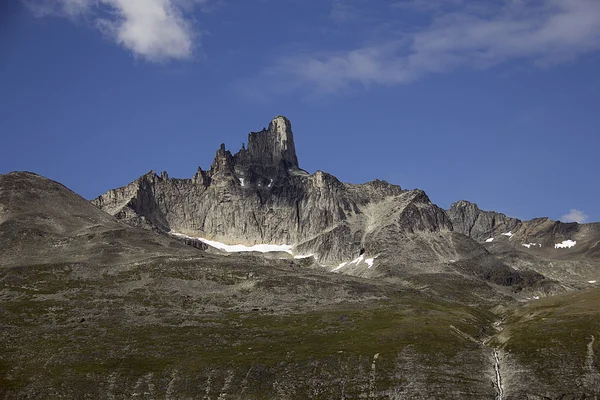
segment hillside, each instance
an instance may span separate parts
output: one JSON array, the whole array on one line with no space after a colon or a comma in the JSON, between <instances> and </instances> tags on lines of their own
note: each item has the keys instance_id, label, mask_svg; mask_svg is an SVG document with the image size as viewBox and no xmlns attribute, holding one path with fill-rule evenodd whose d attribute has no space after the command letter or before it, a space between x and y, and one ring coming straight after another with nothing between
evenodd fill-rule
<instances>
[{"instance_id":1,"label":"hillside","mask_svg":"<svg viewBox=\"0 0 600 400\"><path fill-rule=\"evenodd\" d=\"M522 222L462 201L446 211L432 203L423 190L406 190L379 180L363 184L346 184L321 171L310 174L299 167L289 120L278 116L265 131L250 133L248 147L233 155L221 146L209 171L199 170L191 179L176 179L150 172L124 187L113 190L89 202L61 184L32 173L18 172L0 176L0 315L2 338L0 346L0 398L85 398L342 399L538 399L593 398L600 395L598 287L597 224L564 224L544 219ZM550 246L571 241L573 246Z\"/></svg>"}]
</instances>

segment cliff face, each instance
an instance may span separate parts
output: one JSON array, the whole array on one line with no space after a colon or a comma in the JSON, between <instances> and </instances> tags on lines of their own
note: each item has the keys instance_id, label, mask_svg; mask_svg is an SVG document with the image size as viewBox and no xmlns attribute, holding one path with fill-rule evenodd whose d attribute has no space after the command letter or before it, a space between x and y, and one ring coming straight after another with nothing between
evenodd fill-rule
<instances>
[{"instance_id":1,"label":"cliff face","mask_svg":"<svg viewBox=\"0 0 600 400\"><path fill-rule=\"evenodd\" d=\"M598 258L600 254L600 223L587 224L565 223L547 218L539 218L523 221L492 211L483 211L475 204L463 200L453 204L447 213L452 222L454 230L470 237L485 246L486 250L508 265L518 270L532 269L560 282L577 287L589 285L590 281L595 282L598 278Z\"/></svg>"},{"instance_id":2,"label":"cliff face","mask_svg":"<svg viewBox=\"0 0 600 400\"><path fill-rule=\"evenodd\" d=\"M452 230L452 223L444 211L432 203L424 192L418 190L408 191L382 181L376 181L360 185L343 183L331 175L321 171L310 174L300 168L296 154L291 123L285 117L276 117L265 130L248 134L248 146L233 154L221 144L209 171L199 169L192 179L171 179L166 173L158 174L150 172L124 187L112 190L94 200L95 205L131 225L151 227L163 231L210 239L230 244L293 244L295 254L312 254L322 263L336 263L352 260L362 255L376 257L382 253L407 246L412 248L403 255L406 260L443 261L458 257L449 238ZM427 248L417 257L411 257L418 246L412 244L417 236L438 233L422 243Z\"/></svg>"},{"instance_id":3,"label":"cliff face","mask_svg":"<svg viewBox=\"0 0 600 400\"><path fill-rule=\"evenodd\" d=\"M451 205L451 208L447 212L453 224L454 230L472 238L478 241L483 241L494 236L494 234L501 235L499 234L511 232L521 225L521 221L517 219L508 217L503 214L491 211L482 211L476 204L462 200Z\"/></svg>"},{"instance_id":4,"label":"cliff face","mask_svg":"<svg viewBox=\"0 0 600 400\"><path fill-rule=\"evenodd\" d=\"M526 221L522 221L497 212L480 210L476 204L462 200L453 204L447 213L452 222L454 230L481 242L486 241L492 242L500 240L508 241L515 246L530 248L532 247L559 250L565 249L561 247L556 248L556 244L561 244L566 241L572 241L591 246L586 246L589 251L600 237L600 224L590 224L565 223L547 218L537 218ZM580 249L585 246L579 246Z\"/></svg>"},{"instance_id":5,"label":"cliff face","mask_svg":"<svg viewBox=\"0 0 600 400\"><path fill-rule=\"evenodd\" d=\"M274 178L280 175L288 175L300 169L299 168L290 120L284 117L276 117L269 125L268 129L263 131L250 133L248 137L248 148L246 152L242 151L236 155L238 163L241 164L241 170L249 170L266 178Z\"/></svg>"}]
</instances>

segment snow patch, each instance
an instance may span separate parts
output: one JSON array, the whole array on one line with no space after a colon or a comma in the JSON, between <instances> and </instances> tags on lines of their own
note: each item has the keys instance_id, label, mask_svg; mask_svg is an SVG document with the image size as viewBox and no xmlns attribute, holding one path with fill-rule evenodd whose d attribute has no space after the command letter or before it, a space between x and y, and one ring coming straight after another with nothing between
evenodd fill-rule
<instances>
[{"instance_id":1,"label":"snow patch","mask_svg":"<svg viewBox=\"0 0 600 400\"><path fill-rule=\"evenodd\" d=\"M529 248L533 246L539 246L541 249L542 245L540 244L533 243L530 243L526 244L522 244L523 247Z\"/></svg>"},{"instance_id":2,"label":"snow patch","mask_svg":"<svg viewBox=\"0 0 600 400\"><path fill-rule=\"evenodd\" d=\"M332 272L335 271L337 271L342 268L348 264L347 262L342 262L344 263L340 263L337 267L332 270Z\"/></svg>"},{"instance_id":3,"label":"snow patch","mask_svg":"<svg viewBox=\"0 0 600 400\"><path fill-rule=\"evenodd\" d=\"M596 282L596 280L591 280L589 281L588 282L588 283L593 284L597 283Z\"/></svg>"},{"instance_id":4,"label":"snow patch","mask_svg":"<svg viewBox=\"0 0 600 400\"><path fill-rule=\"evenodd\" d=\"M270 182L267 187L271 188L273 183L273 179L270 179Z\"/></svg>"},{"instance_id":5,"label":"snow patch","mask_svg":"<svg viewBox=\"0 0 600 400\"><path fill-rule=\"evenodd\" d=\"M514 234L513 235L512 231L510 231L506 233L502 233L503 236L508 236L509 238L513 236Z\"/></svg>"},{"instance_id":6,"label":"snow patch","mask_svg":"<svg viewBox=\"0 0 600 400\"><path fill-rule=\"evenodd\" d=\"M349 264L358 264L364 260L364 255L365 254L361 255L357 258L350 262Z\"/></svg>"},{"instance_id":7,"label":"snow patch","mask_svg":"<svg viewBox=\"0 0 600 400\"><path fill-rule=\"evenodd\" d=\"M532 297L536 300L539 300L540 298L540 296L534 296Z\"/></svg>"},{"instance_id":8,"label":"snow patch","mask_svg":"<svg viewBox=\"0 0 600 400\"><path fill-rule=\"evenodd\" d=\"M377 258L377 256L370 258L365 258L365 254L363 254L351 261L342 262L336 267L332 270L332 272L337 271L344 267L348 265L353 265L351 264L357 265L363 262L367 264L369 269L373 267L375 259Z\"/></svg>"},{"instance_id":9,"label":"snow patch","mask_svg":"<svg viewBox=\"0 0 600 400\"><path fill-rule=\"evenodd\" d=\"M576 245L576 241L568 240L566 240L561 243L555 244L555 249L564 248L571 248Z\"/></svg>"},{"instance_id":10,"label":"snow patch","mask_svg":"<svg viewBox=\"0 0 600 400\"><path fill-rule=\"evenodd\" d=\"M230 245L223 243L199 237L196 238L177 233L170 232L175 236L183 237L202 241L204 243L223 251L228 252L260 252L264 253L273 252L285 252L293 255L292 248L293 246L285 244L278 245L272 244L258 244L250 246L240 244L236 245Z\"/></svg>"},{"instance_id":11,"label":"snow patch","mask_svg":"<svg viewBox=\"0 0 600 400\"><path fill-rule=\"evenodd\" d=\"M307 258L314 257L314 254L309 254L307 255L294 255L294 259L303 259Z\"/></svg>"},{"instance_id":12,"label":"snow patch","mask_svg":"<svg viewBox=\"0 0 600 400\"><path fill-rule=\"evenodd\" d=\"M242 187L245 186L245 182L244 178L239 178L240 183Z\"/></svg>"},{"instance_id":13,"label":"snow patch","mask_svg":"<svg viewBox=\"0 0 600 400\"><path fill-rule=\"evenodd\" d=\"M485 240L486 243L490 243L493 242L494 238L492 237L493 238L489 238Z\"/></svg>"}]
</instances>

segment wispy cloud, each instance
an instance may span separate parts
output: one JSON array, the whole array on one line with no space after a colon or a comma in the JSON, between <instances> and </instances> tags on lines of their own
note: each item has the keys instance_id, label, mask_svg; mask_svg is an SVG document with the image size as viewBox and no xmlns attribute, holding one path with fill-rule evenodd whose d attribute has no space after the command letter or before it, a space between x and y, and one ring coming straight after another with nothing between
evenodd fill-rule
<instances>
[{"instance_id":1,"label":"wispy cloud","mask_svg":"<svg viewBox=\"0 0 600 400\"><path fill-rule=\"evenodd\" d=\"M504 0L500 2L489 2L453 0L446 2L412 0L395 3L394 8L411 8L430 14L430 22L425 27L409 29L392 29L386 38L359 45L349 50L308 51L303 53L283 54L276 58L247 85L260 84L265 81L281 83L278 90L309 90L313 93L320 94L344 91L355 86L384 85L397 85L411 82L428 74L448 72L460 68L487 68L512 60L527 61L539 66L548 66L574 59L584 54L600 49L600 2L596 0L549 0L541 2L530 0ZM440 7L444 7L444 12L440 13Z\"/></svg>"},{"instance_id":2,"label":"wispy cloud","mask_svg":"<svg viewBox=\"0 0 600 400\"><path fill-rule=\"evenodd\" d=\"M199 34L195 28L193 19L185 15L197 7L205 7L210 4L209 0L23 0L35 14L41 17L46 16L61 16L73 19L84 18L91 22L93 26L139 57L152 61L179 60L189 58L194 54L199 38Z\"/></svg>"},{"instance_id":3,"label":"wispy cloud","mask_svg":"<svg viewBox=\"0 0 600 400\"><path fill-rule=\"evenodd\" d=\"M464 0L400 0L390 4L390 8L408 11L426 13L436 12L444 10L446 8L459 6L464 4Z\"/></svg>"},{"instance_id":4,"label":"wispy cloud","mask_svg":"<svg viewBox=\"0 0 600 400\"><path fill-rule=\"evenodd\" d=\"M584 223L588 221L588 216L582 211L575 209L571 209L568 213L562 216L561 216L560 220L564 222L571 222Z\"/></svg>"},{"instance_id":5,"label":"wispy cloud","mask_svg":"<svg viewBox=\"0 0 600 400\"><path fill-rule=\"evenodd\" d=\"M332 5L331 9L330 16L333 21L337 23L342 23L347 22L353 20L359 16L359 13L355 6L346 0L332 0Z\"/></svg>"}]
</instances>

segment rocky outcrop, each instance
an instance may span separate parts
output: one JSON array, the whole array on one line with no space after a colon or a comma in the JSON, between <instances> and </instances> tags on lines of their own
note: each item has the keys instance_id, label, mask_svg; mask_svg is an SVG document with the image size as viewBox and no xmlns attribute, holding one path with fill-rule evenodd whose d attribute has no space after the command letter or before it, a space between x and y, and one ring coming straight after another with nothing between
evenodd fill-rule
<instances>
[{"instance_id":1,"label":"rocky outcrop","mask_svg":"<svg viewBox=\"0 0 600 400\"><path fill-rule=\"evenodd\" d=\"M462 200L451 205L451 208L446 211L453 224L454 230L472 238L478 241L483 241L494 236L513 231L521 225L521 221L493 211L486 211L480 210L477 204Z\"/></svg>"},{"instance_id":2,"label":"rocky outcrop","mask_svg":"<svg viewBox=\"0 0 600 400\"><path fill-rule=\"evenodd\" d=\"M522 221L494 211L481 211L476 204L462 200L453 204L450 209L446 211L452 223L454 230L470 237L477 241L482 242L487 240L491 242L500 240L504 242L508 241L512 245L522 247L524 243L526 248L547 249L556 250L555 245L567 241L572 241L587 245L588 249L594 246L600 238L600 224L589 224L567 223L552 220L545 217ZM580 249L585 246L579 246Z\"/></svg>"},{"instance_id":3,"label":"rocky outcrop","mask_svg":"<svg viewBox=\"0 0 600 400\"><path fill-rule=\"evenodd\" d=\"M131 225L234 245L276 244L292 246L293 256L312 256L320 264L328 267L335 272L372 277L403 276L426 273L454 273L458 269L482 279L510 286L527 280L504 263L492 257L486 249L471 239L482 241L496 232L501 233L517 229L522 222L500 214L482 211L475 205L467 202L458 202L447 212L433 204L422 190L407 190L380 180L362 184L343 183L333 176L321 171L310 174L301 169L296 154L291 122L284 117L275 117L266 129L248 134L248 144L234 154L221 145L208 172L200 168L191 179L174 179L163 173L149 172L125 187L112 190L94 200L95 205Z\"/></svg>"},{"instance_id":4,"label":"rocky outcrop","mask_svg":"<svg viewBox=\"0 0 600 400\"><path fill-rule=\"evenodd\" d=\"M447 213L452 222L454 230L460 232L485 245L486 249L498 259L516 270L533 270L559 282L577 287L589 285L588 281L597 281L600 251L600 224L596 223L589 224L565 223L547 218L539 218L523 221L492 211L483 211L475 204L463 200L453 204ZM539 293L556 292L557 288L545 286ZM492 271L499 271L495 266ZM504 274L502 280L509 276Z\"/></svg>"},{"instance_id":5,"label":"rocky outcrop","mask_svg":"<svg viewBox=\"0 0 600 400\"><path fill-rule=\"evenodd\" d=\"M152 227L161 231L179 233L193 237L201 237L230 244L293 244L296 254L312 254L322 263L334 265L354 259L362 254L373 257L380 256L380 261L401 258L408 268L421 263L437 263L463 257L457 253L452 237L452 222L444 211L433 204L424 192L419 190L409 191L379 180L363 184L343 183L331 175L321 171L310 174L300 168L296 153L291 123L284 117L275 117L267 129L248 134L248 146L233 154L221 144L209 171L199 169L192 179L172 179L165 174L148 173L125 187L112 190L94 200L94 204L118 218L136 226Z\"/></svg>"},{"instance_id":6,"label":"rocky outcrop","mask_svg":"<svg viewBox=\"0 0 600 400\"><path fill-rule=\"evenodd\" d=\"M280 116L273 119L268 128L258 132L253 132L248 135L248 150L243 148L240 152L236 154L236 162L239 166L239 171L250 172L268 179L290 175L300 170L296 153L291 123L287 118Z\"/></svg>"}]
</instances>

